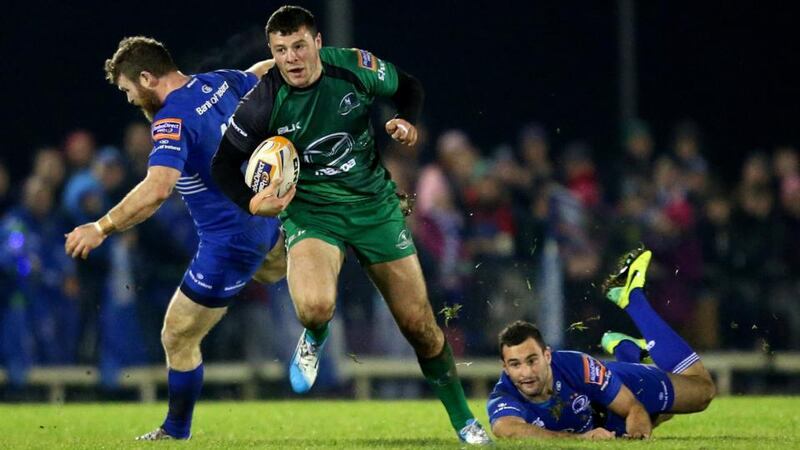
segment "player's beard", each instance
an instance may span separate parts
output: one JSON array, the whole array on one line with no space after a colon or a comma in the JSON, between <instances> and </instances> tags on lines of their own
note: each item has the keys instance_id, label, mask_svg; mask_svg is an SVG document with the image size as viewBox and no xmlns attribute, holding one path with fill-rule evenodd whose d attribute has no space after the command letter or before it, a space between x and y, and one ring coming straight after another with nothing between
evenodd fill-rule
<instances>
[{"instance_id":1,"label":"player's beard","mask_svg":"<svg viewBox=\"0 0 800 450\"><path fill-rule=\"evenodd\" d=\"M539 380L535 380L534 384L524 384L521 382L517 385L518 389L524 393L525 395L533 397L541 395L544 390L543 387L543 383Z\"/></svg>"},{"instance_id":2,"label":"player's beard","mask_svg":"<svg viewBox=\"0 0 800 450\"><path fill-rule=\"evenodd\" d=\"M531 381L534 383L523 384L521 379L517 380L515 384L519 391L531 399L545 395L546 397L550 390L550 386L552 383L549 371L526 378L527 381Z\"/></svg>"},{"instance_id":3,"label":"player's beard","mask_svg":"<svg viewBox=\"0 0 800 450\"><path fill-rule=\"evenodd\" d=\"M139 94L138 105L146 118L151 122L152 122L155 115L161 108L163 105L154 91L143 88L137 93Z\"/></svg>"}]
</instances>

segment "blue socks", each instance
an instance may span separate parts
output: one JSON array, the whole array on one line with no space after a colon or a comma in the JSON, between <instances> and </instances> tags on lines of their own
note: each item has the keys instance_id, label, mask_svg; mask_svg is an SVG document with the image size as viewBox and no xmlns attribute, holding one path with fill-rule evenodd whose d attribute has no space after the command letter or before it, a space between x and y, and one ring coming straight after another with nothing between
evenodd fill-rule
<instances>
[{"instance_id":1,"label":"blue socks","mask_svg":"<svg viewBox=\"0 0 800 450\"><path fill-rule=\"evenodd\" d=\"M630 293L629 304L625 310L634 322L646 341L649 352L657 367L670 373L681 373L700 358L683 339L653 310L641 288L636 288Z\"/></svg>"},{"instance_id":2,"label":"blue socks","mask_svg":"<svg viewBox=\"0 0 800 450\"><path fill-rule=\"evenodd\" d=\"M640 363L641 359L642 349L633 342L627 339L619 342L614 349L614 355L616 360L620 362L633 363Z\"/></svg>"},{"instance_id":3,"label":"blue socks","mask_svg":"<svg viewBox=\"0 0 800 450\"><path fill-rule=\"evenodd\" d=\"M191 434L191 424L194 405L199 397L202 386L204 369L202 362L198 367L190 371L184 372L168 369L169 408L167 416L162 427L169 435L179 439L188 439Z\"/></svg>"}]
</instances>

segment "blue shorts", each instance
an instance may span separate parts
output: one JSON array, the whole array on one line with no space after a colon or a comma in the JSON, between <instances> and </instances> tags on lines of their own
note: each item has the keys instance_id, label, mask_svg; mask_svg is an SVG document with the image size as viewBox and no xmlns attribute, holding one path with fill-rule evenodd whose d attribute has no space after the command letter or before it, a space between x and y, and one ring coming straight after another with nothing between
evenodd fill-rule
<instances>
[{"instance_id":1,"label":"blue shorts","mask_svg":"<svg viewBox=\"0 0 800 450\"><path fill-rule=\"evenodd\" d=\"M666 372L652 365L617 362L607 362L606 367L616 376L620 378L623 383L643 405L652 418L671 409L674 402L674 387ZM609 411L607 420L603 427L620 435L625 434L625 420Z\"/></svg>"},{"instance_id":2,"label":"blue shorts","mask_svg":"<svg viewBox=\"0 0 800 450\"><path fill-rule=\"evenodd\" d=\"M276 243L280 234L280 222L277 218L265 221L259 221L242 233L224 237L207 237L201 236L197 251L184 275L180 290L194 302L207 307L227 307L236 294L241 291L262 264L266 256Z\"/></svg>"}]
</instances>

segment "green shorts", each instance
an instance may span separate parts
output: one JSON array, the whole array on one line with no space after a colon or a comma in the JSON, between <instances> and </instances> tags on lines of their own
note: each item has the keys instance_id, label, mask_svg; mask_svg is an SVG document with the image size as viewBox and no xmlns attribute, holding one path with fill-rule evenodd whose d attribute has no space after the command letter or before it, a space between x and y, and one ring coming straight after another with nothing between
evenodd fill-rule
<instances>
[{"instance_id":1,"label":"green shorts","mask_svg":"<svg viewBox=\"0 0 800 450\"><path fill-rule=\"evenodd\" d=\"M317 238L340 248L344 254L348 246L353 249L361 264L365 266L397 260L416 253L416 249L396 195L393 193L378 200L366 200L360 202L320 206L302 202L293 201L288 211L281 215L287 250L306 238Z\"/></svg>"}]
</instances>

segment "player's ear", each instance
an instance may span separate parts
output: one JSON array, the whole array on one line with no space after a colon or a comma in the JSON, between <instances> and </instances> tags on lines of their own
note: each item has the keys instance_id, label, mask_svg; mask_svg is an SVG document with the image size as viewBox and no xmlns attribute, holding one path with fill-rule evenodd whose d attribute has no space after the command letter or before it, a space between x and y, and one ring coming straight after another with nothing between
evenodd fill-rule
<instances>
[{"instance_id":1,"label":"player's ear","mask_svg":"<svg viewBox=\"0 0 800 450\"><path fill-rule=\"evenodd\" d=\"M141 71L139 77L139 83L144 87L149 88L153 88L157 81L157 77L156 77L151 73L147 71Z\"/></svg>"},{"instance_id":2,"label":"player's ear","mask_svg":"<svg viewBox=\"0 0 800 450\"><path fill-rule=\"evenodd\" d=\"M322 47L322 41L321 34L319 31L314 38L315 45L318 50Z\"/></svg>"},{"instance_id":3,"label":"player's ear","mask_svg":"<svg viewBox=\"0 0 800 450\"><path fill-rule=\"evenodd\" d=\"M547 363L550 364L552 357L552 351L550 347L548 346L546 346L544 352L544 357Z\"/></svg>"}]
</instances>

